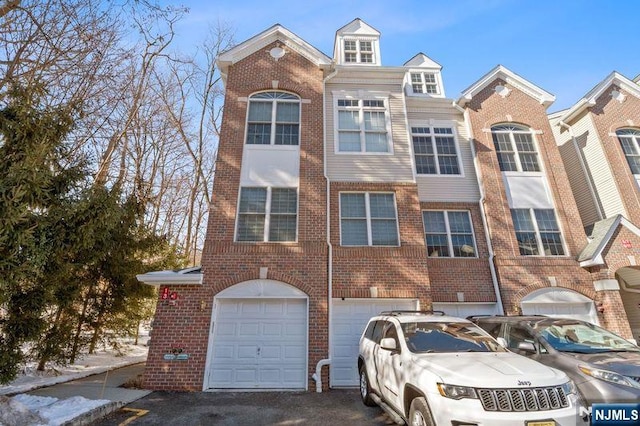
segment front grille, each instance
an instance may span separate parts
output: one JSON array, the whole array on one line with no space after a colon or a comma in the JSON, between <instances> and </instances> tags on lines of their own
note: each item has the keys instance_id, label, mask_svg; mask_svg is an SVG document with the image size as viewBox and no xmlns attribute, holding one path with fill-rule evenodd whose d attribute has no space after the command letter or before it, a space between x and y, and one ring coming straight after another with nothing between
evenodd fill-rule
<instances>
[{"instance_id":1,"label":"front grille","mask_svg":"<svg viewBox=\"0 0 640 426\"><path fill-rule=\"evenodd\" d=\"M518 411L542 411L559 409L569 407L569 402L561 386L555 387L518 389L478 389L478 395L485 411L503 411L507 412Z\"/></svg>"}]
</instances>

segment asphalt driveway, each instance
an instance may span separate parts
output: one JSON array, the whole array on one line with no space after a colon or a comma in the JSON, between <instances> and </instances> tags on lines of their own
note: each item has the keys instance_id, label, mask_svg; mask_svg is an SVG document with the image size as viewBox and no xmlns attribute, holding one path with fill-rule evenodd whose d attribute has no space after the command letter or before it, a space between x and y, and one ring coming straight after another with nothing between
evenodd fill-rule
<instances>
[{"instance_id":1,"label":"asphalt driveway","mask_svg":"<svg viewBox=\"0 0 640 426\"><path fill-rule=\"evenodd\" d=\"M127 425L136 426L169 424L176 425L286 425L387 425L394 424L386 414L378 407L367 407L361 402L358 391L354 390L333 390L319 394L312 392L297 393L285 392L221 393L206 393L154 392L116 412L94 425L115 426L128 421Z\"/></svg>"}]
</instances>

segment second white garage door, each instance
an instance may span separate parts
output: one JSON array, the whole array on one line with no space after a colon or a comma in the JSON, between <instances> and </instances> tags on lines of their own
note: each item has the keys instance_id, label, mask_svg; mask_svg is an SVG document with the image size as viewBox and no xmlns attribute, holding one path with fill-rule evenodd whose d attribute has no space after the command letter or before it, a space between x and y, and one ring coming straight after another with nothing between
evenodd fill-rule
<instances>
[{"instance_id":1,"label":"second white garage door","mask_svg":"<svg viewBox=\"0 0 640 426\"><path fill-rule=\"evenodd\" d=\"M598 324L597 313L593 301L585 296L571 290L562 288L545 288L531 293L523 298L521 304L523 315L545 315L564 318L569 318L576 319Z\"/></svg>"},{"instance_id":2,"label":"second white garage door","mask_svg":"<svg viewBox=\"0 0 640 426\"><path fill-rule=\"evenodd\" d=\"M307 299L220 299L214 327L213 353L208 382L211 389L306 389L307 371Z\"/></svg>"},{"instance_id":3,"label":"second white garage door","mask_svg":"<svg viewBox=\"0 0 640 426\"><path fill-rule=\"evenodd\" d=\"M394 310L415 310L418 306L418 301L411 299L333 299L332 312L333 321L330 375L330 387L350 387L357 386L359 381L357 366L359 339L369 319L383 311Z\"/></svg>"}]
</instances>

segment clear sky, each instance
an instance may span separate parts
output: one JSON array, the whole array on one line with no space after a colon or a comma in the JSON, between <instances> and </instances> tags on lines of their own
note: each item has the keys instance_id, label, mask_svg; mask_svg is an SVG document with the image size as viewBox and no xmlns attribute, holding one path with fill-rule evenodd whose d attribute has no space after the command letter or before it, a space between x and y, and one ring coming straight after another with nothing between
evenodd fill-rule
<instances>
[{"instance_id":1,"label":"clear sky","mask_svg":"<svg viewBox=\"0 0 640 426\"><path fill-rule=\"evenodd\" d=\"M381 57L384 66L400 66L421 51L443 66L443 79L447 97L454 98L495 66L501 64L556 96L556 102L549 108L551 112L570 107L613 70L631 79L640 74L640 33L639 29L640 1L632 0L527 0L372 0L368 1L332 0L318 1L260 0L184 0L180 3L191 10L176 29L178 45L187 48L204 40L210 26L218 21L225 22L235 29L235 41L241 42L279 23L332 58L336 30L358 17L381 32ZM162 4L171 4L170 0L162 0Z\"/></svg>"}]
</instances>

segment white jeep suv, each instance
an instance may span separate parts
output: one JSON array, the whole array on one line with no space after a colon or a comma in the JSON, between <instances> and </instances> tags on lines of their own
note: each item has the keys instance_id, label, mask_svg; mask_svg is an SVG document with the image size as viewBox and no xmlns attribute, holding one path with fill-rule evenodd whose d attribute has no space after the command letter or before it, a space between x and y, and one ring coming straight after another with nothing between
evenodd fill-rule
<instances>
[{"instance_id":1,"label":"white jeep suv","mask_svg":"<svg viewBox=\"0 0 640 426\"><path fill-rule=\"evenodd\" d=\"M506 350L492 337L470 321L460 318L415 311L384 312L370 320L360 340L358 365L360 377L360 391L363 402L368 406L379 405L398 423L406 422L410 425L472 425L573 426L587 424L582 417L585 412L573 384L564 373Z\"/></svg>"}]
</instances>

